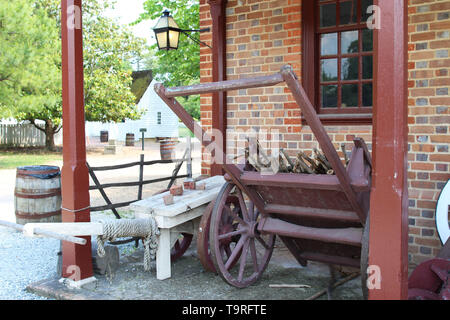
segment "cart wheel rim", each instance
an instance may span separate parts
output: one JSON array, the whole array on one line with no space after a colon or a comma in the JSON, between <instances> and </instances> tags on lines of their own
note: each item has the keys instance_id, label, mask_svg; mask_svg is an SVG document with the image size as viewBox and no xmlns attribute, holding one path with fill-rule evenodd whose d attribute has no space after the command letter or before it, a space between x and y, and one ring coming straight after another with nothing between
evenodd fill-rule
<instances>
[{"instance_id":1,"label":"cart wheel rim","mask_svg":"<svg viewBox=\"0 0 450 320\"><path fill-rule=\"evenodd\" d=\"M183 238L178 239L175 243L171 250L171 261L173 262L180 258L187 250L192 242L193 236L192 234L185 233L181 233L181 234Z\"/></svg>"},{"instance_id":2,"label":"cart wheel rim","mask_svg":"<svg viewBox=\"0 0 450 320\"><path fill-rule=\"evenodd\" d=\"M213 272L216 272L216 270L210 254L209 247L209 234L210 230L211 216L214 205L214 201L212 201L207 207L201 219L198 232L197 239L197 250L200 261L205 270Z\"/></svg>"},{"instance_id":3,"label":"cart wheel rim","mask_svg":"<svg viewBox=\"0 0 450 320\"><path fill-rule=\"evenodd\" d=\"M369 295L368 290L368 285L367 283L368 279L368 275L367 273L369 265L369 238L370 222L369 215L366 220L366 223L364 227L362 239L362 243L360 263L361 282L362 292L364 300L367 300Z\"/></svg>"},{"instance_id":4,"label":"cart wheel rim","mask_svg":"<svg viewBox=\"0 0 450 320\"><path fill-rule=\"evenodd\" d=\"M213 209L211 217L210 232L210 249L212 258L215 268L219 274L227 283L236 287L243 288L255 283L262 275L268 264L273 251L275 239L275 235L262 235L257 232L257 226L260 216L259 212L251 201L245 201L244 195L238 187L231 183L226 183L223 187L218 196ZM238 201L226 201L231 197L236 197Z\"/></svg>"}]
</instances>

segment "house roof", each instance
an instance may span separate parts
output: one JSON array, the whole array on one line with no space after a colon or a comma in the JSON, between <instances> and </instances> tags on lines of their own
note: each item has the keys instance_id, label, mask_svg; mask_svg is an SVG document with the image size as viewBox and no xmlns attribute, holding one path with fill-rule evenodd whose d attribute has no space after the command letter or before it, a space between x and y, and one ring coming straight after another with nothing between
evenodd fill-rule
<instances>
[{"instance_id":1,"label":"house roof","mask_svg":"<svg viewBox=\"0 0 450 320\"><path fill-rule=\"evenodd\" d=\"M145 92L149 86L153 78L151 70L144 70L142 71L134 71L132 74L133 81L132 82L131 89L132 93L136 96L136 103L137 105L142 98Z\"/></svg>"}]
</instances>

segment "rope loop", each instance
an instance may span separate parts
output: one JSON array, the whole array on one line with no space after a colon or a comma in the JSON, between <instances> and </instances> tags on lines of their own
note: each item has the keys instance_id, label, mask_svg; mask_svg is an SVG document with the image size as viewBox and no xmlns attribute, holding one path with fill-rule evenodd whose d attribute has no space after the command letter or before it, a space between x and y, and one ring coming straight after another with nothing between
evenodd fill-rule
<instances>
[{"instance_id":1,"label":"rope loop","mask_svg":"<svg viewBox=\"0 0 450 320\"><path fill-rule=\"evenodd\" d=\"M149 272L151 261L156 259L156 251L158 244L157 236L160 234L157 224L154 218L149 218L147 219L125 219L105 221L100 221L103 225L103 235L97 236L97 242L98 246L97 253L100 257L104 257L106 253L104 247L104 243L107 241L113 241L117 238L128 237L137 237L142 238L144 247L144 270Z\"/></svg>"}]
</instances>

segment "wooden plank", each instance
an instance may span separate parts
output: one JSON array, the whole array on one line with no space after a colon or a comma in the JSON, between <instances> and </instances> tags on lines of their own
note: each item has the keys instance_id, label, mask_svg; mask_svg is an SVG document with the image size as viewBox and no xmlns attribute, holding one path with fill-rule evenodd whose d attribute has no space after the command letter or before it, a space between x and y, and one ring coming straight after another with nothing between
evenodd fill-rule
<instances>
[{"instance_id":1,"label":"wooden plank","mask_svg":"<svg viewBox=\"0 0 450 320\"><path fill-rule=\"evenodd\" d=\"M359 222L359 218L355 212L349 211L326 209L313 208L303 207L299 207L284 205L269 204L265 207L267 212L272 213L278 213L288 215L292 215L304 217L309 217L327 219L338 221L355 222L355 223Z\"/></svg>"},{"instance_id":2,"label":"wooden plank","mask_svg":"<svg viewBox=\"0 0 450 320\"><path fill-rule=\"evenodd\" d=\"M215 199L225 181L223 176L216 176L201 181L205 183L206 189L204 190L185 190L182 196L175 197L175 203L166 207L162 198L170 192L162 193L134 203L129 207L137 213L144 214L150 214L156 216L172 217L208 203L209 202Z\"/></svg>"},{"instance_id":3,"label":"wooden plank","mask_svg":"<svg viewBox=\"0 0 450 320\"><path fill-rule=\"evenodd\" d=\"M300 174L280 173L273 175L265 175L255 172L246 172L241 175L241 182L248 186L255 185L283 187L296 188L301 188L319 190L324 190L343 191L339 182L336 176L330 175L320 175Z\"/></svg>"},{"instance_id":4,"label":"wooden plank","mask_svg":"<svg viewBox=\"0 0 450 320\"><path fill-rule=\"evenodd\" d=\"M362 229L354 228L343 228L339 229L321 228L312 228L294 224L277 219L271 218L265 218L258 226L258 231L265 233L276 234L282 236L319 241L324 242L342 244L361 247Z\"/></svg>"}]
</instances>

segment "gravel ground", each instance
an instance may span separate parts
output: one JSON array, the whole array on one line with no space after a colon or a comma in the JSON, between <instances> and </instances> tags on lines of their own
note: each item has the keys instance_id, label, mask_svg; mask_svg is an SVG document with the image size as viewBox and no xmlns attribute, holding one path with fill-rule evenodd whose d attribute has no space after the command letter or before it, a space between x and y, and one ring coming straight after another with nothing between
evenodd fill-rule
<instances>
[{"instance_id":1,"label":"gravel ground","mask_svg":"<svg viewBox=\"0 0 450 320\"><path fill-rule=\"evenodd\" d=\"M46 299L25 291L26 286L32 282L56 276L57 253L58 253L60 244L58 240L48 239L33 239L25 237L21 233L9 228L0 227L0 300L44 300Z\"/></svg>"}]
</instances>

